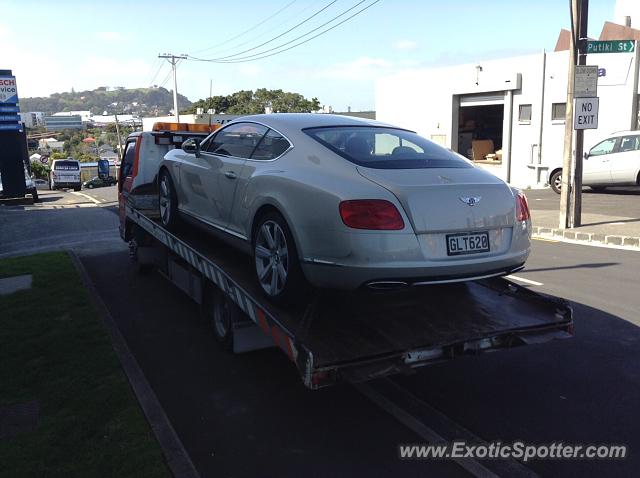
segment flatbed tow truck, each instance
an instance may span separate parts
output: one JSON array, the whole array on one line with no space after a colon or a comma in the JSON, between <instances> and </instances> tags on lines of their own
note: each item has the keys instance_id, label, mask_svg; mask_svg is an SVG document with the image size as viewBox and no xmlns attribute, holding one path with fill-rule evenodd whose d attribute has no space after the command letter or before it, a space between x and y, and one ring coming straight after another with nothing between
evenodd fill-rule
<instances>
[{"instance_id":1,"label":"flatbed tow truck","mask_svg":"<svg viewBox=\"0 0 640 478\"><path fill-rule=\"evenodd\" d=\"M573 333L572 309L565 300L537 293L503 278L488 279L471 282L411 287L398 290L341 292L318 289L307 303L284 308L273 305L262 294L253 274L251 257L185 224L177 233L163 228L157 218L157 185L152 170L139 161L140 154L161 157L168 148L177 147L190 135L205 134L178 124L170 125L173 131L161 126L151 133L133 133L129 138L119 181L120 229L122 238L129 242L131 254L141 270L156 269L199 304L204 315L211 320L214 334L223 347L237 353L278 346L296 366L304 384L312 390L343 380L354 383L398 373L407 373L418 367L467 355L571 337ZM142 196L135 197L136 188L143 192Z\"/></svg>"},{"instance_id":2,"label":"flatbed tow truck","mask_svg":"<svg viewBox=\"0 0 640 478\"><path fill-rule=\"evenodd\" d=\"M289 308L276 307L264 298L254 278L249 257L186 226L176 235L163 228L158 221L127 205L126 220L133 229L132 254L143 268L154 267L197 302L212 322L214 333L223 345L237 354L276 345L294 362L306 386L315 389L343 380L357 382L397 373L404 373L418 367L467 355L570 337L573 333L572 310L566 301L534 292L503 278L461 283L417 287L391 291L365 290L354 292L317 291L308 305Z\"/></svg>"}]
</instances>

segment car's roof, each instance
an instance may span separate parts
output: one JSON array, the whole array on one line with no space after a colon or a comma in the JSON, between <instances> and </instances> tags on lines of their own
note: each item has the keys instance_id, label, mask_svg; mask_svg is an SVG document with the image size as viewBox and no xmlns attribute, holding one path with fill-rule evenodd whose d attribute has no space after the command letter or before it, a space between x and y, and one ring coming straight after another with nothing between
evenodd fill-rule
<instances>
[{"instance_id":1,"label":"car's roof","mask_svg":"<svg viewBox=\"0 0 640 478\"><path fill-rule=\"evenodd\" d=\"M622 131L618 131L613 133L608 137L615 137L633 135L640 135L640 130L626 130Z\"/></svg>"},{"instance_id":2,"label":"car's roof","mask_svg":"<svg viewBox=\"0 0 640 478\"><path fill-rule=\"evenodd\" d=\"M373 120L343 115L312 113L274 113L272 114L263 114L246 116L235 119L233 123L244 121L253 121L278 128L291 129L300 129L316 127L339 126L377 126L394 127L391 125Z\"/></svg>"}]
</instances>

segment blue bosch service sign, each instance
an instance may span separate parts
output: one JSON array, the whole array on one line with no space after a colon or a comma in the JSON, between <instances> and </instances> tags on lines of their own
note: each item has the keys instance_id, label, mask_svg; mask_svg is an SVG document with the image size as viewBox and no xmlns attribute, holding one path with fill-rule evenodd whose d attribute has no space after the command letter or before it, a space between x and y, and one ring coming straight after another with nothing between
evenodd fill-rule
<instances>
[{"instance_id":1,"label":"blue bosch service sign","mask_svg":"<svg viewBox=\"0 0 640 478\"><path fill-rule=\"evenodd\" d=\"M16 80L14 76L0 76L0 104L12 104L14 105L18 103L18 99L17 86Z\"/></svg>"},{"instance_id":2,"label":"blue bosch service sign","mask_svg":"<svg viewBox=\"0 0 640 478\"><path fill-rule=\"evenodd\" d=\"M0 131L20 131L22 127L19 114L17 86L16 78L14 76L6 75L0 75Z\"/></svg>"}]
</instances>

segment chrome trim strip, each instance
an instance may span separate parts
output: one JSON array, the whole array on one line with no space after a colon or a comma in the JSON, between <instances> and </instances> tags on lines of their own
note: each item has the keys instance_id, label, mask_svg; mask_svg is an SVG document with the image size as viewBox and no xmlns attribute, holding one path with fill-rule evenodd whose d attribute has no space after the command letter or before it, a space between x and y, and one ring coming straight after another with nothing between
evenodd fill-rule
<instances>
[{"instance_id":1,"label":"chrome trim strip","mask_svg":"<svg viewBox=\"0 0 640 478\"><path fill-rule=\"evenodd\" d=\"M305 263L311 264L326 265L339 267L343 267L343 265L335 262L327 261L319 259L309 258L304 258L303 261Z\"/></svg>"},{"instance_id":2,"label":"chrome trim strip","mask_svg":"<svg viewBox=\"0 0 640 478\"><path fill-rule=\"evenodd\" d=\"M179 212L186 215L190 216L195 219L202 222L207 225L226 233L239 238L247 242L247 237L241 234L227 228L222 227L207 220L196 214L187 211L179 207L178 208Z\"/></svg>"}]
</instances>

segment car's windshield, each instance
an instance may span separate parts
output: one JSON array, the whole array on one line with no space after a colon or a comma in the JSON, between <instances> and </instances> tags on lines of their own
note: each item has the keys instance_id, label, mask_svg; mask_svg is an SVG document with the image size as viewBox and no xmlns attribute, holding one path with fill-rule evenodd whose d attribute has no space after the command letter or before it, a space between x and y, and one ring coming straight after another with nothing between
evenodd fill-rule
<instances>
[{"instance_id":1,"label":"car's windshield","mask_svg":"<svg viewBox=\"0 0 640 478\"><path fill-rule=\"evenodd\" d=\"M303 130L310 136L328 148L350 161L359 165L379 169L412 169L435 168L472 168L473 166L455 153L432 142L412 132L395 128L364 126L337 126L333 127L310 128Z\"/></svg>"}]
</instances>

